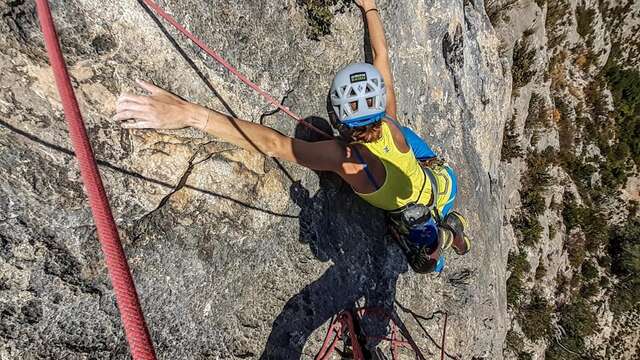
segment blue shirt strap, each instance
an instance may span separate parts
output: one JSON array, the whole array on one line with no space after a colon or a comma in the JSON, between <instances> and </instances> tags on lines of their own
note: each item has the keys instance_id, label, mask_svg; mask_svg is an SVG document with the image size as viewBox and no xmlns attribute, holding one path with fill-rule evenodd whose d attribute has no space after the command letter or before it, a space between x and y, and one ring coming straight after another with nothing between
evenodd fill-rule
<instances>
[{"instance_id":1,"label":"blue shirt strap","mask_svg":"<svg viewBox=\"0 0 640 360\"><path fill-rule=\"evenodd\" d=\"M351 146L352 149L357 159L360 164L364 165L364 169L368 178L370 182L374 187L377 190L379 187L373 175L368 167L368 165L357 148L356 146Z\"/></svg>"},{"instance_id":2,"label":"blue shirt strap","mask_svg":"<svg viewBox=\"0 0 640 360\"><path fill-rule=\"evenodd\" d=\"M385 118L393 123L402 133L408 146L412 149L417 160L422 161L433 158L437 157L437 155L423 139L412 130L410 128L402 126L396 120L391 117L387 115Z\"/></svg>"}]
</instances>

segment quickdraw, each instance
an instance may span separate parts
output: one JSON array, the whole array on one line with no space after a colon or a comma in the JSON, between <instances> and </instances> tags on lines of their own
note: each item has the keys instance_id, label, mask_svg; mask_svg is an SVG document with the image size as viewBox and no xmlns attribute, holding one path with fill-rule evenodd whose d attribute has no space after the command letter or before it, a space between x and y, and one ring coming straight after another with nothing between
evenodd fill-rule
<instances>
[{"instance_id":1,"label":"quickdraw","mask_svg":"<svg viewBox=\"0 0 640 360\"><path fill-rule=\"evenodd\" d=\"M352 311L346 310L341 312L330 325L321 349L314 360L329 360L336 349L339 341L348 338L350 343L352 355L354 360L365 360L364 352L359 339L361 337L366 341L372 340L379 341L386 341L390 343L391 359L396 360L400 359L398 353L399 349L404 348L414 352L416 360L426 360L420 349L407 332L402 331L393 317L386 310L379 308L358 308ZM364 317L375 317L389 322L391 328L390 333L390 337L369 336L358 333L359 325Z\"/></svg>"}]
</instances>

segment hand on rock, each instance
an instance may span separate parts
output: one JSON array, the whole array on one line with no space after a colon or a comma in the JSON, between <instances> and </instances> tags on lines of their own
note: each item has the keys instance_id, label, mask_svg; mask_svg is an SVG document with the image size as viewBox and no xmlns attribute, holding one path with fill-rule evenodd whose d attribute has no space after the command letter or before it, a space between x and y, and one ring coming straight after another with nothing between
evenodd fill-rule
<instances>
[{"instance_id":1,"label":"hand on rock","mask_svg":"<svg viewBox=\"0 0 640 360\"><path fill-rule=\"evenodd\" d=\"M376 8L376 5L375 0L355 0L356 4L360 7L362 11L365 11Z\"/></svg>"},{"instance_id":2,"label":"hand on rock","mask_svg":"<svg viewBox=\"0 0 640 360\"><path fill-rule=\"evenodd\" d=\"M113 119L120 122L123 128L150 129L178 129L186 127L188 118L186 109L190 103L186 102L175 95L163 89L145 81L137 80L137 84L149 93L149 95L137 95L124 93L118 98L116 108L116 114Z\"/></svg>"}]
</instances>

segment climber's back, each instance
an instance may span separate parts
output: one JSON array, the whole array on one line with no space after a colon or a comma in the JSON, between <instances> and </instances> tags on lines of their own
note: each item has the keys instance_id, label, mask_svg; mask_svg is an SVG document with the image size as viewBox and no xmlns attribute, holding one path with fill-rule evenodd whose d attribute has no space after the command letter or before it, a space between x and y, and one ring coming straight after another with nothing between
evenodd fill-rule
<instances>
[{"instance_id":1,"label":"climber's back","mask_svg":"<svg viewBox=\"0 0 640 360\"><path fill-rule=\"evenodd\" d=\"M360 145L367 151L374 155L383 164L384 174L371 174L376 189L372 192L366 193L356 192L359 196L372 205L387 211L399 209L410 203L428 204L431 199L431 185L411 149L402 138L399 142L394 136L394 133L403 136L401 131L391 119L385 119L379 124L380 130L379 139L368 142L358 141L352 144L355 146Z\"/></svg>"}]
</instances>

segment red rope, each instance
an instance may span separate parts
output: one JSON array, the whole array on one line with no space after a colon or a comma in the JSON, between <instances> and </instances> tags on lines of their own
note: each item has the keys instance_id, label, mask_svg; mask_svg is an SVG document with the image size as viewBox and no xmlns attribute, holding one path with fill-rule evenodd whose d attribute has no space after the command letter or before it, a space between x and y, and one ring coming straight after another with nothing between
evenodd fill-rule
<instances>
[{"instance_id":1,"label":"red rope","mask_svg":"<svg viewBox=\"0 0 640 360\"><path fill-rule=\"evenodd\" d=\"M44 37L45 43L68 124L69 132L80 167L81 174L94 219L105 260L116 296L117 303L132 356L134 360L156 360L155 353L144 319L133 280L111 211L91 146L70 80L60 47L49 5L47 0L37 0L37 11Z\"/></svg>"},{"instance_id":2,"label":"red rope","mask_svg":"<svg viewBox=\"0 0 640 360\"><path fill-rule=\"evenodd\" d=\"M390 337L384 336L369 336L362 334L366 340L388 341L390 345L391 356L393 360L399 359L398 350L400 348L408 349L414 352L416 360L426 360L421 351L409 334L401 330L393 316L387 310L380 308L358 308L352 311L346 310L339 313L336 318L329 327L324 341L320 351L316 356L314 360L328 360L333 358L333 354L339 340L343 340L345 334L349 334L350 337L354 360L364 360L365 357L356 332L356 322L361 322L364 317L375 317L384 319L389 321L391 326Z\"/></svg>"},{"instance_id":3,"label":"red rope","mask_svg":"<svg viewBox=\"0 0 640 360\"><path fill-rule=\"evenodd\" d=\"M330 139L334 138L333 137L304 120L303 118L295 113L289 108L283 105L256 84L246 77L217 53L206 45L203 41L195 36L152 0L141 0L157 14L163 18L176 29L189 39L200 48L244 83L263 97L270 103L298 122L312 130Z\"/></svg>"},{"instance_id":4,"label":"red rope","mask_svg":"<svg viewBox=\"0 0 640 360\"><path fill-rule=\"evenodd\" d=\"M447 326L448 314L449 313L445 312L444 323L442 339L441 348L441 360L444 360L445 355L446 351L445 350L446 332Z\"/></svg>"}]
</instances>

